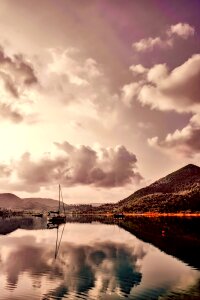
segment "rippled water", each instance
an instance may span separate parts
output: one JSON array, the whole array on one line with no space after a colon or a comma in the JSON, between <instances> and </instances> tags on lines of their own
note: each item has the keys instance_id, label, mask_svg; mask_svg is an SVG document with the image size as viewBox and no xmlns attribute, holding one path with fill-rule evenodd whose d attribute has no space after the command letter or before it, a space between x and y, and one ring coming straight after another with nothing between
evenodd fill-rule
<instances>
[{"instance_id":1,"label":"rippled water","mask_svg":"<svg viewBox=\"0 0 200 300\"><path fill-rule=\"evenodd\" d=\"M67 223L58 228L30 230L24 229L18 229L6 235L0 235L0 299L4 300L20 299L88 299L121 299L125 298L132 299L200 299L200 273L197 269L166 253L154 246L141 240L116 224L112 225L95 222L90 224L76 223Z\"/></svg>"}]
</instances>

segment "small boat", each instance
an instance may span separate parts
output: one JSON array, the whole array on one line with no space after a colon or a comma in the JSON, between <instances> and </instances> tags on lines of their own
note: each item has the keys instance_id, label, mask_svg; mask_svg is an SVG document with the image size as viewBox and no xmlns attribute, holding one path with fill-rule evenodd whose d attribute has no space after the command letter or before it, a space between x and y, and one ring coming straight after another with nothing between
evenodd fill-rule
<instances>
[{"instance_id":1,"label":"small boat","mask_svg":"<svg viewBox=\"0 0 200 300\"><path fill-rule=\"evenodd\" d=\"M43 217L43 213L32 213L32 216L37 217Z\"/></svg>"},{"instance_id":2,"label":"small boat","mask_svg":"<svg viewBox=\"0 0 200 300\"><path fill-rule=\"evenodd\" d=\"M54 224L61 224L66 222L65 208L64 205L62 194L61 187L59 183L59 199L58 210L56 211L49 211L48 214L47 221L49 225L49 223ZM61 213L61 200L62 198L63 213Z\"/></svg>"},{"instance_id":3,"label":"small boat","mask_svg":"<svg viewBox=\"0 0 200 300\"><path fill-rule=\"evenodd\" d=\"M115 213L114 212L113 217L118 219L122 219L126 216L122 213Z\"/></svg>"}]
</instances>

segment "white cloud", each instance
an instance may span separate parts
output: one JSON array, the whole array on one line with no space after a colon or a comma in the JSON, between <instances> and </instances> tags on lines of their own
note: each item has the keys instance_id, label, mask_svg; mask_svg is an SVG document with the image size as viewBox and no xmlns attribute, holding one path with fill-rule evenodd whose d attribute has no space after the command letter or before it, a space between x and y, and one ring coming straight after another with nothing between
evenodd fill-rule
<instances>
[{"instance_id":1,"label":"white cloud","mask_svg":"<svg viewBox=\"0 0 200 300\"><path fill-rule=\"evenodd\" d=\"M137 96L140 90L141 86L140 82L133 82L135 83L131 83L123 86L121 90L122 94L122 98L121 98L124 104L128 106L131 106L134 97Z\"/></svg>"},{"instance_id":2,"label":"white cloud","mask_svg":"<svg viewBox=\"0 0 200 300\"><path fill-rule=\"evenodd\" d=\"M200 111L200 86L199 82L200 70L200 54L194 55L181 65L175 68L170 72L166 64L155 65L143 74L143 78L138 81L125 86L124 86L122 90L128 98L128 103L136 99L143 105L147 105L154 109L164 111L168 111L173 110L180 113L189 112L197 113L196 112ZM123 101L123 95L122 98Z\"/></svg>"},{"instance_id":3,"label":"white cloud","mask_svg":"<svg viewBox=\"0 0 200 300\"><path fill-rule=\"evenodd\" d=\"M198 55L194 55L184 63L170 72L167 69L165 65L155 66L149 70L147 81L143 86L138 97L139 101L144 104L148 105L154 108L162 110L174 110L178 112L195 112L200 109L200 87L199 83L200 69L200 54L196 54Z\"/></svg>"},{"instance_id":4,"label":"white cloud","mask_svg":"<svg viewBox=\"0 0 200 300\"><path fill-rule=\"evenodd\" d=\"M138 42L136 42L133 44L133 48L138 52L152 51L155 47L165 48L166 47L171 46L171 43L169 39L168 42L164 41L159 37L154 37L156 38L148 37L150 38L142 39Z\"/></svg>"},{"instance_id":5,"label":"white cloud","mask_svg":"<svg viewBox=\"0 0 200 300\"><path fill-rule=\"evenodd\" d=\"M148 143L150 146L158 148L168 152L173 151L185 157L193 157L200 152L200 89L200 54L196 54L179 66L170 71L166 64L158 64L148 69L142 66L132 66L133 71L140 74L140 77L136 78L136 81L127 85L122 88L122 101L128 106L132 105L133 101L139 101L141 104L160 111L174 111L178 113L192 113L193 115L188 125L181 130L177 129L173 133L169 133L164 140L160 140L158 136L148 139Z\"/></svg>"},{"instance_id":6,"label":"white cloud","mask_svg":"<svg viewBox=\"0 0 200 300\"><path fill-rule=\"evenodd\" d=\"M137 65L133 65L129 67L131 68L128 68L134 73L132 74L136 74L140 75L144 74L149 70L142 65L140 64Z\"/></svg>"},{"instance_id":7,"label":"white cloud","mask_svg":"<svg viewBox=\"0 0 200 300\"><path fill-rule=\"evenodd\" d=\"M178 129L173 132L168 134L165 139L160 141L158 137L156 137L149 139L148 140L149 145L153 147L160 148L161 150L168 151L173 151L179 154L180 155L187 157L192 157L199 153L200 153L200 114L195 114L190 120L189 124L182 129L183 130L178 130Z\"/></svg>"},{"instance_id":8,"label":"white cloud","mask_svg":"<svg viewBox=\"0 0 200 300\"><path fill-rule=\"evenodd\" d=\"M150 69L149 70L147 74L147 80L152 83L154 84L158 84L163 80L167 78L168 74L168 69L166 65L167 64L158 64L156 65Z\"/></svg>"},{"instance_id":9,"label":"white cloud","mask_svg":"<svg viewBox=\"0 0 200 300\"><path fill-rule=\"evenodd\" d=\"M193 27L186 23L179 23L175 25L173 25L171 26L168 32L167 32L169 36L176 35L177 35L182 38L184 39L188 39L187 38L194 35L195 34L195 30L194 27Z\"/></svg>"},{"instance_id":10,"label":"white cloud","mask_svg":"<svg viewBox=\"0 0 200 300\"><path fill-rule=\"evenodd\" d=\"M40 92L44 98L53 100L67 106L81 104L84 110L84 105L93 106L97 112L101 114L108 111L112 111L118 100L118 95L111 92L109 81L100 64L91 57L84 57L82 52L75 48L70 48L66 49L51 49L47 51L46 61L41 62L38 65L38 71L42 88Z\"/></svg>"},{"instance_id":11,"label":"white cloud","mask_svg":"<svg viewBox=\"0 0 200 300\"><path fill-rule=\"evenodd\" d=\"M189 37L194 35L195 31L194 27L193 27L186 23L179 23L174 25L173 25L167 30L166 30L164 34L165 36L164 38L158 37L152 37L141 39L140 41L133 43L133 47L135 51L140 52L152 51L152 50L156 48L156 47L165 49L166 48L171 48L174 44L176 38L178 37L184 39L188 39Z\"/></svg>"}]
</instances>

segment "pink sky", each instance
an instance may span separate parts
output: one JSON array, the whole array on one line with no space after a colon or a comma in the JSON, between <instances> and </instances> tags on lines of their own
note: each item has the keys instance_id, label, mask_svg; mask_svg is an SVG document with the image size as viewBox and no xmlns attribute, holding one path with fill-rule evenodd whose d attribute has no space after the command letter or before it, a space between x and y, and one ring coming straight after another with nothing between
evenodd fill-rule
<instances>
[{"instance_id":1,"label":"pink sky","mask_svg":"<svg viewBox=\"0 0 200 300\"><path fill-rule=\"evenodd\" d=\"M57 187L59 182L62 186L66 203L116 202L127 196L137 189L189 163L199 164L200 150L200 40L199 1L190 1L126 0L88 0L84 1L76 0L42 0L2 0L0 4L0 96L0 131L1 141L0 174L1 192L12 192L22 197L57 197Z\"/></svg>"}]
</instances>

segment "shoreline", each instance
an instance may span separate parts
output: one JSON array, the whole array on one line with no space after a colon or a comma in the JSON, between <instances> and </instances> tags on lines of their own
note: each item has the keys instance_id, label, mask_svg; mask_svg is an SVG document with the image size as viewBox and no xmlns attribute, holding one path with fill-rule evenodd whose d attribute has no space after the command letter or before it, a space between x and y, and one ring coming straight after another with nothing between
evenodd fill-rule
<instances>
[{"instance_id":1,"label":"shoreline","mask_svg":"<svg viewBox=\"0 0 200 300\"><path fill-rule=\"evenodd\" d=\"M119 214L123 214L126 217L141 217L139 216L146 217L200 217L200 213L149 213L125 213L123 212ZM113 217L114 215L114 213L76 213L78 214L74 214L74 216L78 216L82 215L87 216L100 216ZM66 215L70 215L73 216L71 213L66 213Z\"/></svg>"},{"instance_id":2,"label":"shoreline","mask_svg":"<svg viewBox=\"0 0 200 300\"><path fill-rule=\"evenodd\" d=\"M87 212L89 213L83 212L72 213L70 212L66 212L66 216L72 217L81 216L96 217L100 217L117 218L121 218L113 215L117 214L115 215L121 214L125 217L188 217L186 218L196 217L196 218L200 217L200 212L196 213L183 213L185 212L169 213L153 212L137 213L123 212L117 213L109 212L105 213L97 212ZM27 211L22 212L11 211L7 214L4 214L0 215L1 218L8 217L15 217L26 216L39 217L43 217L41 216L37 216L36 213ZM41 214L43 215L44 218L47 214L46 212L45 212Z\"/></svg>"},{"instance_id":3,"label":"shoreline","mask_svg":"<svg viewBox=\"0 0 200 300\"><path fill-rule=\"evenodd\" d=\"M139 216L156 217L163 217L161 216L166 217L200 217L200 213L124 213L125 216Z\"/></svg>"}]
</instances>

